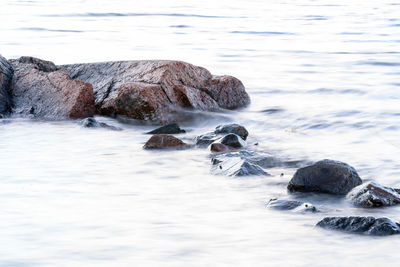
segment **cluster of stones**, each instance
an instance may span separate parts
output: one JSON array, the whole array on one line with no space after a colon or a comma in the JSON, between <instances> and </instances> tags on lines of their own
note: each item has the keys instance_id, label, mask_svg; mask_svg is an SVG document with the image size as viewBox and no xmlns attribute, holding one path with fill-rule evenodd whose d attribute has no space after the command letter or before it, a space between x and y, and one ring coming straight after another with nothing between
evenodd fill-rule
<instances>
[{"instance_id":1,"label":"cluster of stones","mask_svg":"<svg viewBox=\"0 0 400 267\"><path fill-rule=\"evenodd\" d=\"M162 148L189 148L194 146L208 148L212 153L211 161L212 165L211 170L213 174L231 176L243 176L254 175L269 176L265 169L278 166L287 166L285 163L271 156L258 153L249 150L246 141L249 133L243 126L236 124L220 125L213 131L196 137L193 145L187 144L172 135L186 132L174 123L154 130L148 133L153 135L145 145L145 149ZM289 192L330 194L344 197L348 201L357 207L366 208L373 208L400 204L400 197L399 190L383 186L373 182L363 183L355 168L343 162L325 159L298 169L288 184L287 188ZM400 224L386 218L360 217L327 217L316 224L322 228L369 235L390 235L400 233ZM311 203L307 203L295 200L271 199L267 205L271 209L295 212L321 212L320 207L316 207Z\"/></svg>"}]
</instances>

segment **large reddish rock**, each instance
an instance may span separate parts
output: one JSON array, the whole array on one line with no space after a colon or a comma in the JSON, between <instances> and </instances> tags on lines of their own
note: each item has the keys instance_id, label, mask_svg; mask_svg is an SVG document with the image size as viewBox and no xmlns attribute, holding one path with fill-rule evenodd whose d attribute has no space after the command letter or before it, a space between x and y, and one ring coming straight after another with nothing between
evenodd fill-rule
<instances>
[{"instance_id":1,"label":"large reddish rock","mask_svg":"<svg viewBox=\"0 0 400 267\"><path fill-rule=\"evenodd\" d=\"M93 116L95 111L93 89L89 83L78 80L71 80L67 72L60 70L51 62L29 57L22 57L15 60L10 60L14 73L11 84L10 91L13 103L13 112L22 115L32 115L38 118L56 119L73 118L80 118Z\"/></svg>"},{"instance_id":2,"label":"large reddish rock","mask_svg":"<svg viewBox=\"0 0 400 267\"><path fill-rule=\"evenodd\" d=\"M5 58L0 55L0 117L4 114L8 113L10 110L11 104L11 100L9 94L9 88L13 73L13 72L12 68L10 64Z\"/></svg>"},{"instance_id":3,"label":"large reddish rock","mask_svg":"<svg viewBox=\"0 0 400 267\"><path fill-rule=\"evenodd\" d=\"M127 61L62 65L58 68L66 71L72 79L78 79L90 83L93 87L97 112L103 115L124 115L134 119L149 120L164 123L180 121L177 114L186 109L192 109L208 111L217 111L221 109L234 109L246 106L251 101L243 85L238 79L231 76L213 76L207 69L183 62L160 60L144 60L140 61Z\"/></svg>"}]
</instances>

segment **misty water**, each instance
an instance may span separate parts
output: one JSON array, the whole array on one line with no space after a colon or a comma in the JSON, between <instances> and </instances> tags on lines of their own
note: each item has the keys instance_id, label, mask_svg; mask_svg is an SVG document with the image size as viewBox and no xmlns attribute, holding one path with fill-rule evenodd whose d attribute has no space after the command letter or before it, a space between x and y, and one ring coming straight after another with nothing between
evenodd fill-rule
<instances>
[{"instance_id":1,"label":"misty water","mask_svg":"<svg viewBox=\"0 0 400 267\"><path fill-rule=\"evenodd\" d=\"M363 181L373 180L390 187L400 187L400 108L400 4L393 0L369 1L276 0L266 1L171 1L39 0L24 1L1 0L0 5L0 53L7 59L27 55L53 61L58 64L138 59L166 59L181 60L205 67L213 73L233 75L243 81L252 103L245 109L223 113L199 113L181 126L189 132L179 137L191 144L195 136L210 131L220 124L234 122L244 125L250 133L248 140L250 149L267 153L281 160L316 161L327 158L343 161L355 167ZM12 118L0 121L0 266L316 266L367 266L400 261L398 236L380 238L347 234L318 229L313 226L325 216L371 215L399 220L400 206L373 210L354 208L343 199L317 194L288 195L285 187L297 168L267 168L272 177L232 178L210 174L210 153L206 148L172 151L146 151L141 148L149 136L143 134L155 127L149 124L127 123L98 116L99 121L122 127L123 131L81 128L76 120L47 122L23 118ZM327 209L326 213L302 214L276 211L266 208L266 202L274 197L307 201Z\"/></svg>"}]
</instances>

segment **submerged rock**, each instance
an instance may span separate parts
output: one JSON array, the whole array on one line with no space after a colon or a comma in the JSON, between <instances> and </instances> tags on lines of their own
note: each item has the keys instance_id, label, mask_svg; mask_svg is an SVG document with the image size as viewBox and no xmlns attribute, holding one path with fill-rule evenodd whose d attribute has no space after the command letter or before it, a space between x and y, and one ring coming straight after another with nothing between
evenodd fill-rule
<instances>
[{"instance_id":1,"label":"submerged rock","mask_svg":"<svg viewBox=\"0 0 400 267\"><path fill-rule=\"evenodd\" d=\"M387 218L362 217L328 217L318 222L316 226L332 230L337 230L345 232L362 234L380 236L391 235L400 233L400 224L393 221Z\"/></svg>"},{"instance_id":2,"label":"submerged rock","mask_svg":"<svg viewBox=\"0 0 400 267\"><path fill-rule=\"evenodd\" d=\"M313 192L319 192L340 195L345 195L352 189L362 183L362 182L355 169L346 163L330 160L322 160L312 165L298 169L288 184L288 191Z\"/></svg>"},{"instance_id":3,"label":"submerged rock","mask_svg":"<svg viewBox=\"0 0 400 267\"><path fill-rule=\"evenodd\" d=\"M223 125L217 126L214 132L216 134L231 134L229 133L235 134L239 136L244 140L246 140L249 133L248 132L245 127L242 126L238 124L225 124L227 125Z\"/></svg>"},{"instance_id":4,"label":"submerged rock","mask_svg":"<svg viewBox=\"0 0 400 267\"><path fill-rule=\"evenodd\" d=\"M235 176L247 176L251 175L262 176L268 176L269 174L264 171L261 167L253 163L245 158L242 158L239 153L232 152L229 153L218 155L212 158L212 173L216 175Z\"/></svg>"},{"instance_id":5,"label":"submerged rock","mask_svg":"<svg viewBox=\"0 0 400 267\"><path fill-rule=\"evenodd\" d=\"M144 146L145 149L154 149L175 148L180 149L182 148L186 148L190 146L179 139L171 135L163 134L157 134L155 135L154 135L148 140Z\"/></svg>"},{"instance_id":6,"label":"submerged rock","mask_svg":"<svg viewBox=\"0 0 400 267\"><path fill-rule=\"evenodd\" d=\"M307 203L298 201L290 200L286 200L272 199L267 203L267 207L270 208L278 210L289 210L295 212L318 212L317 208L313 205L311 203Z\"/></svg>"},{"instance_id":7,"label":"submerged rock","mask_svg":"<svg viewBox=\"0 0 400 267\"><path fill-rule=\"evenodd\" d=\"M4 117L3 116L2 114L6 114L10 111L11 107L11 99L9 93L9 89L11 81L13 74L13 70L10 64L5 58L0 55L0 118Z\"/></svg>"},{"instance_id":8,"label":"submerged rock","mask_svg":"<svg viewBox=\"0 0 400 267\"><path fill-rule=\"evenodd\" d=\"M115 130L117 131L122 130L121 128L106 124L107 123L99 122L95 119L91 117L88 118L86 118L80 122L81 126L87 128L106 128L111 130Z\"/></svg>"},{"instance_id":9,"label":"submerged rock","mask_svg":"<svg viewBox=\"0 0 400 267\"><path fill-rule=\"evenodd\" d=\"M178 124L174 123L170 124L163 126L151 131L146 133L147 134L175 134L186 133L186 131L180 128Z\"/></svg>"},{"instance_id":10,"label":"submerged rock","mask_svg":"<svg viewBox=\"0 0 400 267\"><path fill-rule=\"evenodd\" d=\"M51 119L78 118L82 118L94 115L94 99L92 86L88 83L77 80L71 80L66 72L61 70L57 70L56 66L53 63L30 57L22 57L18 59L10 61L14 70L10 91L13 102L13 111L18 114Z\"/></svg>"},{"instance_id":11,"label":"submerged rock","mask_svg":"<svg viewBox=\"0 0 400 267\"><path fill-rule=\"evenodd\" d=\"M216 111L220 109L236 109L247 105L251 101L243 85L238 79L230 76L214 76L206 69L183 62L162 60L143 60L141 61L126 61L64 65L58 67L68 72L73 79L78 79L91 83L94 89L96 107L99 113L105 115L125 115L134 119L155 121L163 123L178 121L180 117L174 116L183 108L211 111Z\"/></svg>"},{"instance_id":12,"label":"submerged rock","mask_svg":"<svg viewBox=\"0 0 400 267\"><path fill-rule=\"evenodd\" d=\"M400 194L395 191L394 189L380 185L374 182L369 182L356 187L348 193L347 197L354 205L366 208L369 208L385 206L390 206L400 204Z\"/></svg>"}]
</instances>

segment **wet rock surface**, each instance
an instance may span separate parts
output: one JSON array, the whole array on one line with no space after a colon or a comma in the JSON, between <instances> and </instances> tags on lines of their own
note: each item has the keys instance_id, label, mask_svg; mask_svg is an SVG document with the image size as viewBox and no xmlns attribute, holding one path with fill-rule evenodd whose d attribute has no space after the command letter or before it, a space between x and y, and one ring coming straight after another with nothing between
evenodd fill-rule
<instances>
[{"instance_id":1,"label":"wet rock surface","mask_svg":"<svg viewBox=\"0 0 400 267\"><path fill-rule=\"evenodd\" d=\"M310 203L292 200L286 200L272 199L267 203L267 207L272 209L279 210L299 212L310 212L315 213L313 212L318 212L318 210L315 206Z\"/></svg>"},{"instance_id":2,"label":"wet rock surface","mask_svg":"<svg viewBox=\"0 0 400 267\"><path fill-rule=\"evenodd\" d=\"M180 149L187 148L190 146L179 139L171 135L163 134L157 134L155 135L154 135L145 143L144 148L147 149L170 149L174 148L175 149Z\"/></svg>"},{"instance_id":3,"label":"wet rock surface","mask_svg":"<svg viewBox=\"0 0 400 267\"><path fill-rule=\"evenodd\" d=\"M246 140L248 135L248 131L243 126L236 124L224 124L226 125L221 125L217 126L215 130L199 136L195 138L196 145L200 147L206 147L208 146L219 139L223 136L229 134L235 134L239 136L244 140Z\"/></svg>"},{"instance_id":4,"label":"wet rock surface","mask_svg":"<svg viewBox=\"0 0 400 267\"><path fill-rule=\"evenodd\" d=\"M367 208L372 208L376 207L389 206L400 204L400 194L393 189L388 187L383 186L374 182L369 182L356 187L351 191L347 194L347 199L351 202L356 206Z\"/></svg>"},{"instance_id":5,"label":"wet rock surface","mask_svg":"<svg viewBox=\"0 0 400 267\"><path fill-rule=\"evenodd\" d=\"M217 155L212 158L212 173L217 175L234 176L248 176L252 175L261 176L268 176L270 175L266 172L259 166L255 164L249 160L240 153L236 152L230 152L223 154Z\"/></svg>"},{"instance_id":6,"label":"wet rock surface","mask_svg":"<svg viewBox=\"0 0 400 267\"><path fill-rule=\"evenodd\" d=\"M10 60L14 73L10 89L12 101L12 109L14 113L25 116L31 116L39 118L53 119L76 118L82 118L94 115L95 110L94 105L94 99L92 86L88 83L77 80L71 80L66 72L61 70L57 70L56 66L53 63L30 57L22 57L15 60Z\"/></svg>"},{"instance_id":7,"label":"wet rock surface","mask_svg":"<svg viewBox=\"0 0 400 267\"><path fill-rule=\"evenodd\" d=\"M242 148L247 147L247 145L245 141L239 136L235 134L229 134L221 138L220 143L227 146L238 149L238 148Z\"/></svg>"},{"instance_id":8,"label":"wet rock surface","mask_svg":"<svg viewBox=\"0 0 400 267\"><path fill-rule=\"evenodd\" d=\"M121 128L107 124L107 123L97 121L95 118L90 117L84 119L80 122L81 126L85 128L106 128L112 130L118 131L122 130Z\"/></svg>"},{"instance_id":9,"label":"wet rock surface","mask_svg":"<svg viewBox=\"0 0 400 267\"><path fill-rule=\"evenodd\" d=\"M269 174L265 172L262 168L249 162L247 160L236 157L227 158L223 161L219 161L217 158L212 161L213 164L212 169L212 173L216 175L233 176L268 176Z\"/></svg>"},{"instance_id":10,"label":"wet rock surface","mask_svg":"<svg viewBox=\"0 0 400 267\"><path fill-rule=\"evenodd\" d=\"M174 122L180 118L172 115L185 108L210 111L216 111L220 109L233 109L246 106L250 101L243 85L238 79L230 76L214 76L206 69L183 62L177 61L153 60L144 60L140 61L126 61L63 65L57 67L68 72L72 79L80 79L93 85L97 111L104 115L125 115L134 119L155 121L163 123Z\"/></svg>"},{"instance_id":11,"label":"wet rock surface","mask_svg":"<svg viewBox=\"0 0 400 267\"><path fill-rule=\"evenodd\" d=\"M400 225L397 223L387 218L361 217L328 217L318 222L316 226L327 229L332 230L336 230L350 233L365 234L365 235L380 236L391 235L400 233Z\"/></svg>"},{"instance_id":12,"label":"wet rock surface","mask_svg":"<svg viewBox=\"0 0 400 267\"><path fill-rule=\"evenodd\" d=\"M3 57L0 54L0 117L2 117L2 114L6 114L10 112L11 106L11 99L9 93L9 89L13 74L13 70L10 63Z\"/></svg>"},{"instance_id":13,"label":"wet rock surface","mask_svg":"<svg viewBox=\"0 0 400 267\"><path fill-rule=\"evenodd\" d=\"M223 125L217 126L214 132L216 134L231 134L229 133L235 134L239 136L244 140L246 140L249 134L245 127L242 126L238 124L225 124L227 125Z\"/></svg>"},{"instance_id":14,"label":"wet rock surface","mask_svg":"<svg viewBox=\"0 0 400 267\"><path fill-rule=\"evenodd\" d=\"M330 160L322 160L312 165L298 169L289 183L288 186L288 191L313 192L318 192L339 195L346 195L351 190L362 183L362 182L355 169L346 163Z\"/></svg>"},{"instance_id":15,"label":"wet rock surface","mask_svg":"<svg viewBox=\"0 0 400 267\"><path fill-rule=\"evenodd\" d=\"M158 128L146 133L147 134L175 134L186 133L186 131L180 128L178 124L174 123L172 123Z\"/></svg>"}]
</instances>

